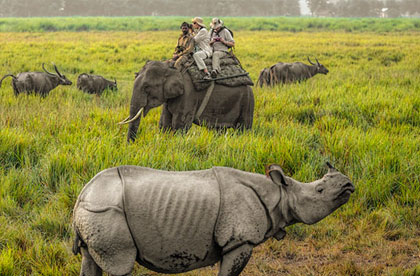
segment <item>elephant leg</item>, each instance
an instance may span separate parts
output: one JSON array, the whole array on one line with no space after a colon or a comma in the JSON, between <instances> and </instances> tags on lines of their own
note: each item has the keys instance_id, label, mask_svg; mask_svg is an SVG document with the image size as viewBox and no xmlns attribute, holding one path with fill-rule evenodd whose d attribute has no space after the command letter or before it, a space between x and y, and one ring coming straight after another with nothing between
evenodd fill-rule
<instances>
[{"instance_id":1,"label":"elephant leg","mask_svg":"<svg viewBox=\"0 0 420 276\"><path fill-rule=\"evenodd\" d=\"M241 111L240 117L239 118L237 122L237 128L242 129L251 129L253 124L254 103L254 99L253 95L252 90L248 91L247 95L242 98ZM248 89L250 90L249 86Z\"/></svg>"},{"instance_id":2,"label":"elephant leg","mask_svg":"<svg viewBox=\"0 0 420 276\"><path fill-rule=\"evenodd\" d=\"M82 259L82 263L81 267L80 276L101 276L102 274L102 270L95 262L89 253L86 247L81 247Z\"/></svg>"},{"instance_id":3,"label":"elephant leg","mask_svg":"<svg viewBox=\"0 0 420 276\"><path fill-rule=\"evenodd\" d=\"M163 131L168 131L172 130L172 125L171 127L172 119L172 115L169 111L167 105L167 103L165 103L162 109L162 112L160 117L159 128Z\"/></svg>"},{"instance_id":4,"label":"elephant leg","mask_svg":"<svg viewBox=\"0 0 420 276\"><path fill-rule=\"evenodd\" d=\"M218 276L238 276L242 271L248 262L252 254L253 245L245 244L237 248L224 255L223 255Z\"/></svg>"},{"instance_id":5,"label":"elephant leg","mask_svg":"<svg viewBox=\"0 0 420 276\"><path fill-rule=\"evenodd\" d=\"M190 128L191 128L193 119L193 114L191 113L175 113L177 114L173 114L172 117L171 128L177 132L180 132L187 133Z\"/></svg>"}]
</instances>

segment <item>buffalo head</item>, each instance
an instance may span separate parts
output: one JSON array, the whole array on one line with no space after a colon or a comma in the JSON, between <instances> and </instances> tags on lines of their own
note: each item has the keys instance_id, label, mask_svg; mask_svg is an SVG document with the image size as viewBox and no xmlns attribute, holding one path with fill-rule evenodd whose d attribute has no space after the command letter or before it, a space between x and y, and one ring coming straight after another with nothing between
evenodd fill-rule
<instances>
[{"instance_id":1,"label":"buffalo head","mask_svg":"<svg viewBox=\"0 0 420 276\"><path fill-rule=\"evenodd\" d=\"M72 85L72 83L68 78L67 80L66 76L61 74L58 69L56 65L53 63L54 68L57 74L54 74L46 70L43 62L42 66L43 70L49 75L54 76L56 76L59 82L58 84L65 85Z\"/></svg>"},{"instance_id":2,"label":"buffalo head","mask_svg":"<svg viewBox=\"0 0 420 276\"><path fill-rule=\"evenodd\" d=\"M315 59L317 63L313 63L308 56L308 60L311 65L316 66L316 72L319 73L323 74L327 74L329 71L324 65L320 64L318 60L317 59L316 57Z\"/></svg>"}]
</instances>

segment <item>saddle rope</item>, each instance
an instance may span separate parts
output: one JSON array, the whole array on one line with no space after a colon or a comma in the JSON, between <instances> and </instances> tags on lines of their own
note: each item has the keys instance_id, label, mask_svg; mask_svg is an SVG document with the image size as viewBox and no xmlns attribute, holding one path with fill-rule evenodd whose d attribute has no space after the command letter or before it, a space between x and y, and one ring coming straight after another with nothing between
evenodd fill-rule
<instances>
[{"instance_id":1,"label":"saddle rope","mask_svg":"<svg viewBox=\"0 0 420 276\"><path fill-rule=\"evenodd\" d=\"M215 81L211 81L211 83L207 90L202 102L195 116L195 120L198 120L199 118L202 114L207 105L212 93L214 89L215 83Z\"/></svg>"}]
</instances>

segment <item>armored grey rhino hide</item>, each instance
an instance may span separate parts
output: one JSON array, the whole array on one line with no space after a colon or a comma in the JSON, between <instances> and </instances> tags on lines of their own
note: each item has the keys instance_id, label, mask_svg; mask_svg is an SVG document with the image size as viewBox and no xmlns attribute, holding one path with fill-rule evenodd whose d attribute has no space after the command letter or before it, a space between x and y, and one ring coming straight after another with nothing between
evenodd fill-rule
<instances>
[{"instance_id":1,"label":"armored grey rhino hide","mask_svg":"<svg viewBox=\"0 0 420 276\"><path fill-rule=\"evenodd\" d=\"M321 179L310 183L302 183L285 176L280 167L273 165L268 171L266 176L223 167L216 167L207 170L182 172L164 171L132 166L126 166L105 170L94 177L81 192L74 208L74 226L76 233L74 248L75 254L81 250L83 258L81 275L99 275L103 270L114 275L125 275L131 273L135 261L152 270L164 273L179 273L210 265L221 261L219 276L238 276L251 256L252 248L271 237L282 239L285 234L285 227L297 222L313 223L321 219L346 202L354 188L349 179L331 167L327 175Z\"/></svg>"}]
</instances>

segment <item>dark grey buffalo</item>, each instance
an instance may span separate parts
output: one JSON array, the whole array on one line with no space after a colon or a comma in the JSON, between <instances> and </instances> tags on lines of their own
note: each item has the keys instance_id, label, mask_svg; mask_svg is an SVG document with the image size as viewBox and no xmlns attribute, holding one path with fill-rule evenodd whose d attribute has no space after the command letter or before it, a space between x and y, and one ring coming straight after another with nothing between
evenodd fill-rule
<instances>
[{"instance_id":1,"label":"dark grey buffalo","mask_svg":"<svg viewBox=\"0 0 420 276\"><path fill-rule=\"evenodd\" d=\"M51 90L55 88L59 85L70 85L73 83L65 77L67 76L60 73L55 64L53 64L56 74L49 72L45 69L44 64L42 64L42 67L45 72L24 72L20 73L16 76L9 74L4 76L0 81L0 87L3 80L7 77L12 77L12 85L14 92L15 96L25 92L28 94L34 93L39 94L43 97L47 96Z\"/></svg>"},{"instance_id":2,"label":"dark grey buffalo","mask_svg":"<svg viewBox=\"0 0 420 276\"><path fill-rule=\"evenodd\" d=\"M272 237L279 240L284 238L287 226L300 222L307 224L316 223L347 202L355 189L349 178L329 165L328 173L318 180L308 183L303 183L286 176L278 165L271 165L267 167L266 175L251 173L225 167L214 167L208 170L175 172L132 166L125 166L108 169L99 173L83 188L74 207L73 224L76 234L73 250L75 254L82 252L81 275L101 275L102 271L115 275L130 275L135 261L156 272L172 274L184 272L221 262L219 276L236 276L240 274L251 256L254 247Z\"/></svg>"},{"instance_id":3,"label":"dark grey buffalo","mask_svg":"<svg viewBox=\"0 0 420 276\"><path fill-rule=\"evenodd\" d=\"M286 63L280 62L268 68L261 70L257 84L261 87L265 85L266 86L272 86L281 83L287 83L298 82L306 80L314 76L319 73L322 74L326 74L330 71L316 59L316 63L313 63L308 56L308 60L311 65L309 65L299 62L290 63Z\"/></svg>"},{"instance_id":4,"label":"dark grey buffalo","mask_svg":"<svg viewBox=\"0 0 420 276\"><path fill-rule=\"evenodd\" d=\"M95 94L100 95L102 94L104 90L108 89L113 90L117 90L117 84L116 80L112 81L108 80L101 76L83 73L78 76L77 83L77 87L78 89L90 94Z\"/></svg>"}]
</instances>

